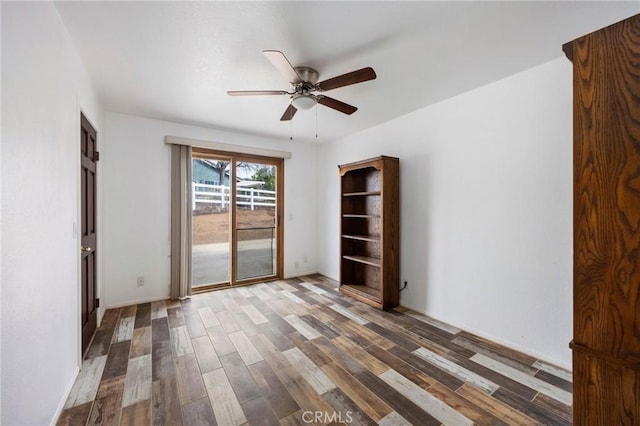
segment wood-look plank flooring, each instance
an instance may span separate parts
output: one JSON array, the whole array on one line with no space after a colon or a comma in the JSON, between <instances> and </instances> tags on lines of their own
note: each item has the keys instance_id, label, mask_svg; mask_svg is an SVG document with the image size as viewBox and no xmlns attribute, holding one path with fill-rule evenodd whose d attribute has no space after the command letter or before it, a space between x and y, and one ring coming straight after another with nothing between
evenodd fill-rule
<instances>
[{"instance_id":1,"label":"wood-look plank flooring","mask_svg":"<svg viewBox=\"0 0 640 426\"><path fill-rule=\"evenodd\" d=\"M58 423L62 425L299 425L303 424L458 425L567 425L572 423L570 372L401 307L388 312L376 310L338 293L336 282L317 275L197 294L185 301L161 301L108 310L93 340Z\"/></svg>"}]
</instances>

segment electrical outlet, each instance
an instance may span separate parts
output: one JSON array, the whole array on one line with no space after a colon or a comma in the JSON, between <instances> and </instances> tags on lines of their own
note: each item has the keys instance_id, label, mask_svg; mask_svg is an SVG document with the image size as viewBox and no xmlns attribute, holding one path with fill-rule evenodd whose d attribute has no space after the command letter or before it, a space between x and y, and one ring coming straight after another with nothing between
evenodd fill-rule
<instances>
[{"instance_id":1,"label":"electrical outlet","mask_svg":"<svg viewBox=\"0 0 640 426\"><path fill-rule=\"evenodd\" d=\"M309 257L305 256L303 258L303 263L308 263L308 258Z\"/></svg>"},{"instance_id":2,"label":"electrical outlet","mask_svg":"<svg viewBox=\"0 0 640 426\"><path fill-rule=\"evenodd\" d=\"M145 280L143 276L139 276L141 277L137 277L137 286L144 286L145 282Z\"/></svg>"},{"instance_id":3,"label":"electrical outlet","mask_svg":"<svg viewBox=\"0 0 640 426\"><path fill-rule=\"evenodd\" d=\"M294 267L296 271L299 270L299 263L300 262L296 261L295 260Z\"/></svg>"}]
</instances>

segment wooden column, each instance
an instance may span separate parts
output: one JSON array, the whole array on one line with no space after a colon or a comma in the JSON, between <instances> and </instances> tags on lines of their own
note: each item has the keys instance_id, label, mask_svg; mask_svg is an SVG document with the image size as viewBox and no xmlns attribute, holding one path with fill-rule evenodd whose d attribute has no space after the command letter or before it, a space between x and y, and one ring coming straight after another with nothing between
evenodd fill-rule
<instances>
[{"instance_id":1,"label":"wooden column","mask_svg":"<svg viewBox=\"0 0 640 426\"><path fill-rule=\"evenodd\" d=\"M640 14L577 39L562 48L573 63L574 111L574 311L573 366L574 421L576 425L640 425Z\"/></svg>"}]
</instances>

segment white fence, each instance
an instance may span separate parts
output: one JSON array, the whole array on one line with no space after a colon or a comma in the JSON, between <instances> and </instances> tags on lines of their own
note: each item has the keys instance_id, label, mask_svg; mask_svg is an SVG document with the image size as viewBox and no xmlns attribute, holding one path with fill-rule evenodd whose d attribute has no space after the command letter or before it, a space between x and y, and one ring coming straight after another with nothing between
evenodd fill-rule
<instances>
[{"instance_id":1,"label":"white fence","mask_svg":"<svg viewBox=\"0 0 640 426\"><path fill-rule=\"evenodd\" d=\"M198 203L218 205L223 208L230 205L230 187L221 185L211 185L192 182L192 209L196 211ZM236 206L248 206L253 210L257 207L275 207L276 203L276 191L237 187L236 190Z\"/></svg>"}]
</instances>

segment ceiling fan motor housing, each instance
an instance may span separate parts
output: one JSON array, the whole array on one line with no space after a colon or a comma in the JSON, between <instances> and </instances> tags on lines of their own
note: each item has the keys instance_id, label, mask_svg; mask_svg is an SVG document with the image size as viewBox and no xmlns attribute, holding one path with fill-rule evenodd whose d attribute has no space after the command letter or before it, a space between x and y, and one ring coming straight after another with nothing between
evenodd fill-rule
<instances>
[{"instance_id":1,"label":"ceiling fan motor housing","mask_svg":"<svg viewBox=\"0 0 640 426\"><path fill-rule=\"evenodd\" d=\"M315 70L311 68L307 67L295 67L295 71L297 72L301 79L303 83L309 83L313 87L318 81L319 73Z\"/></svg>"}]
</instances>

